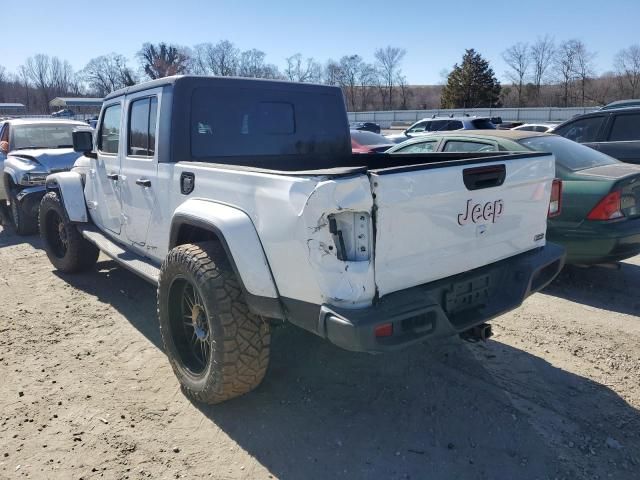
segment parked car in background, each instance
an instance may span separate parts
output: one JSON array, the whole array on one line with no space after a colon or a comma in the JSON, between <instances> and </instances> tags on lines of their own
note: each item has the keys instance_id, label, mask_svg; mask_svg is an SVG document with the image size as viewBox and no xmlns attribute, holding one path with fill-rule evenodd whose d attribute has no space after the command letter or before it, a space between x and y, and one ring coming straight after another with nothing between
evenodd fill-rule
<instances>
[{"instance_id":1,"label":"parked car in background","mask_svg":"<svg viewBox=\"0 0 640 480\"><path fill-rule=\"evenodd\" d=\"M511 130L522 131L530 131L543 133L547 133L557 126L560 122L542 122L538 123L527 123L511 128Z\"/></svg>"},{"instance_id":2,"label":"parked car in background","mask_svg":"<svg viewBox=\"0 0 640 480\"><path fill-rule=\"evenodd\" d=\"M51 114L52 117L63 118L71 118L75 117L75 112L69 109L62 109Z\"/></svg>"},{"instance_id":3,"label":"parked car in background","mask_svg":"<svg viewBox=\"0 0 640 480\"><path fill-rule=\"evenodd\" d=\"M640 163L640 107L625 107L613 109L602 110L578 116L555 127L551 132L569 139L586 145L621 161L629 163Z\"/></svg>"},{"instance_id":4,"label":"parked car in background","mask_svg":"<svg viewBox=\"0 0 640 480\"><path fill-rule=\"evenodd\" d=\"M380 125L372 122L352 122L350 125L350 129L352 130L371 131L369 132L380 134L381 130Z\"/></svg>"},{"instance_id":5,"label":"parked car in background","mask_svg":"<svg viewBox=\"0 0 640 480\"><path fill-rule=\"evenodd\" d=\"M69 170L80 155L73 151L72 131L78 128L88 128L87 124L79 121L46 118L42 119L15 119L5 121L0 129L0 163L2 178L0 185L0 207L6 220L12 223L17 233L23 235L34 233L38 228L37 214L40 201L45 192L45 181L48 174L62 171Z\"/></svg>"},{"instance_id":6,"label":"parked car in background","mask_svg":"<svg viewBox=\"0 0 640 480\"><path fill-rule=\"evenodd\" d=\"M602 107L600 110L608 110L621 108L634 107L640 107L640 99L630 99L626 100L621 100L610 103Z\"/></svg>"},{"instance_id":7,"label":"parked car in background","mask_svg":"<svg viewBox=\"0 0 640 480\"><path fill-rule=\"evenodd\" d=\"M384 136L367 131L351 130L350 129L352 153L380 153L385 151L395 145Z\"/></svg>"},{"instance_id":8,"label":"parked car in background","mask_svg":"<svg viewBox=\"0 0 640 480\"><path fill-rule=\"evenodd\" d=\"M490 118L485 117L481 117L459 116L461 117L438 117L423 119L415 123L401 133L394 135L385 136L394 143L401 143L411 138L437 132L455 130L493 130L497 128Z\"/></svg>"},{"instance_id":9,"label":"parked car in background","mask_svg":"<svg viewBox=\"0 0 640 480\"><path fill-rule=\"evenodd\" d=\"M640 254L640 166L626 164L595 150L555 135L527 131L497 130L493 132L449 132L411 140L390 149L389 153L454 152L552 152L556 159L556 176L562 180L561 213L548 221L547 239L562 245L567 249L567 263L590 265L615 262Z\"/></svg>"}]
</instances>

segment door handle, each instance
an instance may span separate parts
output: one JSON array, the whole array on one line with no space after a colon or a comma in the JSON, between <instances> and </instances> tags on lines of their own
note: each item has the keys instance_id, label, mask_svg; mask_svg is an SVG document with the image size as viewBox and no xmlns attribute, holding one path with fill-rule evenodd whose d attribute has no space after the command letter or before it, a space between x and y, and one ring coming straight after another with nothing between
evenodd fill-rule
<instances>
[{"instance_id":1,"label":"door handle","mask_svg":"<svg viewBox=\"0 0 640 480\"><path fill-rule=\"evenodd\" d=\"M115 173L110 173L112 174L107 174L107 178L111 180L117 181L119 179L119 175Z\"/></svg>"},{"instance_id":2,"label":"door handle","mask_svg":"<svg viewBox=\"0 0 640 480\"><path fill-rule=\"evenodd\" d=\"M148 179L137 179L135 183L140 186L147 188L151 187L151 181Z\"/></svg>"}]
</instances>

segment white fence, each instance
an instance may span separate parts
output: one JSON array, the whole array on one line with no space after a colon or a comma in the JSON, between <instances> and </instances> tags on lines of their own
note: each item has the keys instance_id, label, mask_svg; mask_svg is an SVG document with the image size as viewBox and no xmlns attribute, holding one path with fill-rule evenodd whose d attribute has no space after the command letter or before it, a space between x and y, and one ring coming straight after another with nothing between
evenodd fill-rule
<instances>
[{"instance_id":1,"label":"white fence","mask_svg":"<svg viewBox=\"0 0 640 480\"><path fill-rule=\"evenodd\" d=\"M567 120L577 115L594 111L598 109L597 107L577 107L565 108L546 107L542 108L489 108L467 109L444 109L422 110L381 111L361 112L348 112L349 121L369 121L377 123L383 128L390 128L392 123L413 123L421 119L436 116L459 116L467 114L471 116L494 117L501 117L503 121L521 121L526 122L559 121Z\"/></svg>"}]
</instances>

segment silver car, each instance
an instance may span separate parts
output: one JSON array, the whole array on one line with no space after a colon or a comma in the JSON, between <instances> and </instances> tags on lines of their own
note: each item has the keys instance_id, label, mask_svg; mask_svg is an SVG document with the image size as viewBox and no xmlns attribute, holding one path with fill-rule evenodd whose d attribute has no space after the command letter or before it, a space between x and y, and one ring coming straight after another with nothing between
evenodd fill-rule
<instances>
[{"instance_id":1,"label":"silver car","mask_svg":"<svg viewBox=\"0 0 640 480\"><path fill-rule=\"evenodd\" d=\"M418 121L405 130L401 134L393 135L387 135L387 138L394 143L401 143L411 138L435 132L458 130L467 130L490 129L492 130L496 128L495 124L491 122L491 118L485 117L458 116L454 117L438 117L426 118Z\"/></svg>"},{"instance_id":2,"label":"silver car","mask_svg":"<svg viewBox=\"0 0 640 480\"><path fill-rule=\"evenodd\" d=\"M2 211L3 223L11 222L17 233L23 235L34 233L37 229L37 212L40 200L46 191L45 182L48 174L71 169L75 161L81 155L73 150L72 132L79 128L89 129L86 123L74 120L46 118L26 118L5 120L0 127L0 170L2 177L0 184L0 207Z\"/></svg>"}]
</instances>

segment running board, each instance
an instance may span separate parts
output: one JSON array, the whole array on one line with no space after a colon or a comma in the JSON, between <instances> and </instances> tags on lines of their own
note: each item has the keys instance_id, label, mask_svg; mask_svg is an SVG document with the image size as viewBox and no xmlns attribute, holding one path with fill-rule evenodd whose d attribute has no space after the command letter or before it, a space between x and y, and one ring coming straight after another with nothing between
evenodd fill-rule
<instances>
[{"instance_id":1,"label":"running board","mask_svg":"<svg viewBox=\"0 0 640 480\"><path fill-rule=\"evenodd\" d=\"M143 257L122 247L122 246L108 238L101 232L93 228L79 227L79 230L86 239L95 245L104 253L120 265L138 275L149 282L157 286L160 270L150 260Z\"/></svg>"}]
</instances>

